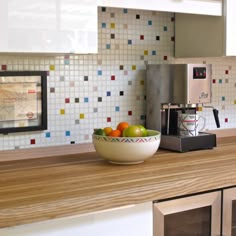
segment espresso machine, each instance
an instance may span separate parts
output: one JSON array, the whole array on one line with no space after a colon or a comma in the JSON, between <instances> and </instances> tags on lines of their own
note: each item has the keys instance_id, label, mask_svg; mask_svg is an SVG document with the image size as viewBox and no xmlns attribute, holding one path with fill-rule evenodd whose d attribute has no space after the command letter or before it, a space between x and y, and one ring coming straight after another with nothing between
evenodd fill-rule
<instances>
[{"instance_id":1,"label":"espresso machine","mask_svg":"<svg viewBox=\"0 0 236 236\"><path fill-rule=\"evenodd\" d=\"M149 129L154 129L161 132L161 139L160 148L181 152L185 152L202 149L210 149L216 147L216 135L211 133L201 132L194 136L188 136L180 135L178 129L178 125L180 114L196 114L199 106L201 106L213 109L213 114L215 118L216 126L220 127L218 115L218 111L213 107L204 105L211 102L211 90L212 66L209 64L173 64L151 65L147 65L146 78L147 79L146 86L147 109L146 118L146 127Z\"/></svg>"}]
</instances>

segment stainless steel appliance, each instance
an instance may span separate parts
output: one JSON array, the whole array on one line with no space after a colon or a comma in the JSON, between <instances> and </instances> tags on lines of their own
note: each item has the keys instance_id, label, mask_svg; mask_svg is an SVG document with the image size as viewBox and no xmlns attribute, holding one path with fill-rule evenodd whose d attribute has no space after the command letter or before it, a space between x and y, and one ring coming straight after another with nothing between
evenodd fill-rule
<instances>
[{"instance_id":1,"label":"stainless steel appliance","mask_svg":"<svg viewBox=\"0 0 236 236\"><path fill-rule=\"evenodd\" d=\"M211 88L212 66L208 64L163 64L161 65L147 65L147 88L146 92L147 96L147 108L146 127L150 129L160 130L162 134L160 148L183 152L194 150L212 148L216 146L216 134L201 132L196 136L181 136L178 132L178 118L181 113L190 114L196 114L199 104L203 105L211 102ZM217 126L220 127L218 116L218 111L213 107L213 111Z\"/></svg>"}]
</instances>

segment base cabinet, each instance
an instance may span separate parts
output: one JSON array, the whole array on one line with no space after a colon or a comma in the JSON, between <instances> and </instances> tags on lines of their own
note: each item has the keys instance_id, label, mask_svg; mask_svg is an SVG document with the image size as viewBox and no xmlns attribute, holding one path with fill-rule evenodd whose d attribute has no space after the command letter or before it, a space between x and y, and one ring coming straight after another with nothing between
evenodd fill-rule
<instances>
[{"instance_id":1,"label":"base cabinet","mask_svg":"<svg viewBox=\"0 0 236 236\"><path fill-rule=\"evenodd\" d=\"M154 213L154 236L219 236L221 228L221 191L203 194L166 201L156 202L153 207Z\"/></svg>"},{"instance_id":2,"label":"base cabinet","mask_svg":"<svg viewBox=\"0 0 236 236\"><path fill-rule=\"evenodd\" d=\"M223 217L222 232L222 236L236 236L236 188L231 188L223 191Z\"/></svg>"},{"instance_id":3,"label":"base cabinet","mask_svg":"<svg viewBox=\"0 0 236 236\"><path fill-rule=\"evenodd\" d=\"M90 214L47 221L19 226L0 229L0 235L3 236L96 236L153 236L153 231L152 227L153 223L152 202L140 204L130 206L112 209L105 211L98 212Z\"/></svg>"}]
</instances>

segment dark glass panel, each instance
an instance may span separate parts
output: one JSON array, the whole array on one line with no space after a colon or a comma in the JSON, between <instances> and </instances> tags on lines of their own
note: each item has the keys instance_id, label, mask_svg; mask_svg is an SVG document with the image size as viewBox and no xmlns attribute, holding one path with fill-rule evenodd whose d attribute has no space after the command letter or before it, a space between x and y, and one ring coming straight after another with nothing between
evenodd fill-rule
<instances>
[{"instance_id":1,"label":"dark glass panel","mask_svg":"<svg viewBox=\"0 0 236 236\"><path fill-rule=\"evenodd\" d=\"M236 236L236 200L233 200L232 203L232 233L231 231L232 235L232 236Z\"/></svg>"},{"instance_id":2,"label":"dark glass panel","mask_svg":"<svg viewBox=\"0 0 236 236\"><path fill-rule=\"evenodd\" d=\"M205 207L194 209L189 210L168 215L165 216L164 221L164 235L167 236L211 236L211 206L206 206L208 207Z\"/></svg>"}]
</instances>

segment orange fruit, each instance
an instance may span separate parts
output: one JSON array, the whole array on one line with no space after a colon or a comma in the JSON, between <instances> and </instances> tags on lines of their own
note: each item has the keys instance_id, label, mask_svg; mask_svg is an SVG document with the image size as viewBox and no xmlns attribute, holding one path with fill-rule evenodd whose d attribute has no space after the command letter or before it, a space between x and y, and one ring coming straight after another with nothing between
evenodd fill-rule
<instances>
[{"instance_id":1,"label":"orange fruit","mask_svg":"<svg viewBox=\"0 0 236 236\"><path fill-rule=\"evenodd\" d=\"M116 129L114 130L112 130L109 134L109 136L114 137L121 137L121 133L122 134L120 130Z\"/></svg>"},{"instance_id":2,"label":"orange fruit","mask_svg":"<svg viewBox=\"0 0 236 236\"><path fill-rule=\"evenodd\" d=\"M110 127L106 127L103 129L106 135L108 136L109 134L113 129Z\"/></svg>"},{"instance_id":3,"label":"orange fruit","mask_svg":"<svg viewBox=\"0 0 236 236\"><path fill-rule=\"evenodd\" d=\"M123 136L126 137L142 137L143 135L142 131L140 127L136 125L130 125L130 126L126 128L123 132Z\"/></svg>"},{"instance_id":4,"label":"orange fruit","mask_svg":"<svg viewBox=\"0 0 236 236\"><path fill-rule=\"evenodd\" d=\"M129 123L125 122L121 122L117 125L117 129L121 131L121 134L125 128L126 129L129 125Z\"/></svg>"}]
</instances>

